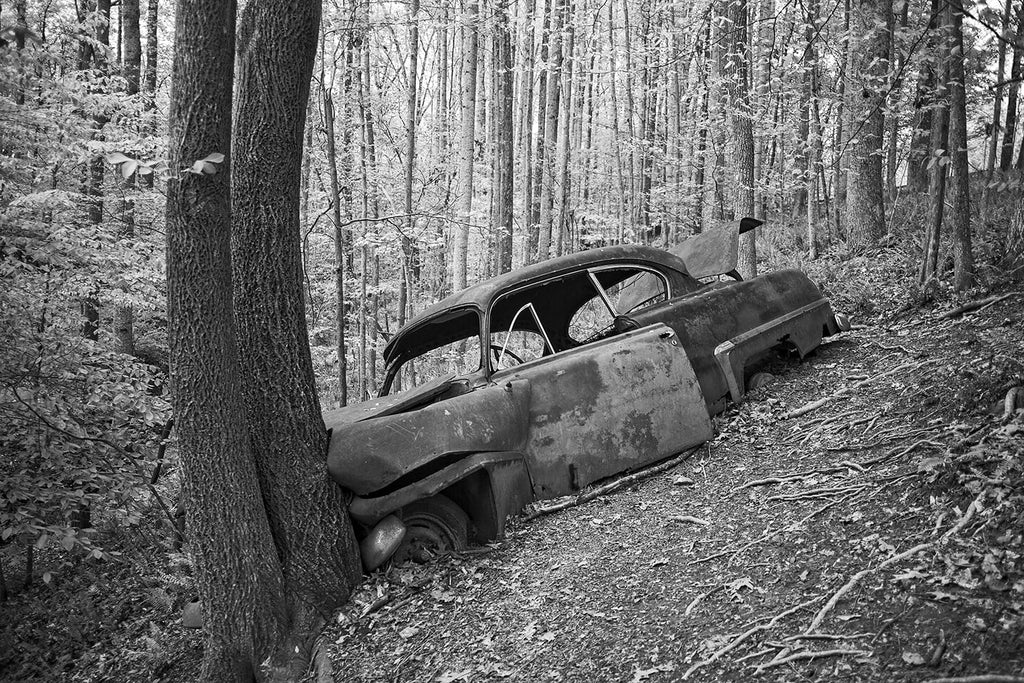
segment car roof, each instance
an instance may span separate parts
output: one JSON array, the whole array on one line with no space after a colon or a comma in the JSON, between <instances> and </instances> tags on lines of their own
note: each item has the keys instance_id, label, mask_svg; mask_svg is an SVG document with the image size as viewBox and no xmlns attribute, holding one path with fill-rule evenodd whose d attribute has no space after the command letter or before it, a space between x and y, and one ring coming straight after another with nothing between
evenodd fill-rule
<instances>
[{"instance_id":1,"label":"car roof","mask_svg":"<svg viewBox=\"0 0 1024 683\"><path fill-rule=\"evenodd\" d=\"M658 248L641 245L617 245L587 250L542 261L480 282L458 292L429 307L411 319L387 344L383 354L385 363L390 363L394 355L396 346L411 331L442 313L458 308L474 308L484 313L493 301L505 291L580 269L618 263L626 264L637 263L657 267L662 270L671 270L685 276L689 274L683 260L670 252Z\"/></svg>"}]
</instances>

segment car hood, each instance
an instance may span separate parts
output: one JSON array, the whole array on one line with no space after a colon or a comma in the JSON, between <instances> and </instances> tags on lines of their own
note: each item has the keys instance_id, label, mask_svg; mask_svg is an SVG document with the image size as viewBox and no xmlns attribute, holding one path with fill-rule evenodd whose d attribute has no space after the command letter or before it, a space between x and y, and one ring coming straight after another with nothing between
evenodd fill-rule
<instances>
[{"instance_id":1,"label":"car hood","mask_svg":"<svg viewBox=\"0 0 1024 683\"><path fill-rule=\"evenodd\" d=\"M324 416L331 433L328 456L328 470L335 481L359 496L381 495L391 489L420 479L472 453L520 450L525 443L530 393L529 382L522 380L478 387L471 391L435 401L431 400L453 386L454 382L450 379L422 387L389 399L330 412Z\"/></svg>"}]
</instances>

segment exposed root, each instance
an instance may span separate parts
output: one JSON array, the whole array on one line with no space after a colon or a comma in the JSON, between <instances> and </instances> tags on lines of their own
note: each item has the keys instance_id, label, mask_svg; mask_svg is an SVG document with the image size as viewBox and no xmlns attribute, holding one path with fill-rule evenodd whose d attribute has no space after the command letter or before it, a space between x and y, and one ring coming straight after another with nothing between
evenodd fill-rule
<instances>
[{"instance_id":1,"label":"exposed root","mask_svg":"<svg viewBox=\"0 0 1024 683\"><path fill-rule=\"evenodd\" d=\"M777 615L767 622L750 628L707 658L694 664L682 675L681 679L685 680L697 670L713 663L736 648L746 640L756 633L772 628L784 618L820 600L821 598L817 597L799 604Z\"/></svg>"},{"instance_id":2,"label":"exposed root","mask_svg":"<svg viewBox=\"0 0 1024 683\"><path fill-rule=\"evenodd\" d=\"M755 669L755 673L760 673L767 669L789 663L794 661L814 659L825 657L853 655L869 655L871 651L862 650L834 649L833 650L815 651L805 651L797 653L759 665Z\"/></svg>"},{"instance_id":3,"label":"exposed root","mask_svg":"<svg viewBox=\"0 0 1024 683\"><path fill-rule=\"evenodd\" d=\"M980 507L982 497L985 492L981 492L967 509L961 519L937 541L919 544L882 562L876 567L863 570L855 574L838 590L831 597L815 616L805 631L804 636L813 633L820 625L827 615L836 605L842 597L853 589L864 577L904 560L932 547L937 543L943 543L964 528Z\"/></svg>"},{"instance_id":4,"label":"exposed root","mask_svg":"<svg viewBox=\"0 0 1024 683\"><path fill-rule=\"evenodd\" d=\"M870 383L905 370L916 370L934 361L929 360L919 363L907 363L893 368L875 376L858 382L850 386L841 388L832 394L807 404L782 415L782 419L787 419L798 417L817 409L835 399L845 395Z\"/></svg>"},{"instance_id":5,"label":"exposed root","mask_svg":"<svg viewBox=\"0 0 1024 683\"><path fill-rule=\"evenodd\" d=\"M922 683L1024 683L1024 677L1012 675L986 674L978 675L958 677L948 677L928 679Z\"/></svg>"},{"instance_id":6,"label":"exposed root","mask_svg":"<svg viewBox=\"0 0 1024 683\"><path fill-rule=\"evenodd\" d=\"M819 475L835 474L845 472L853 469L863 473L864 467L857 463L850 461L842 461L839 466L805 471L782 477L770 477L751 481L733 489L733 493L749 488L804 480L815 475Z\"/></svg>"},{"instance_id":7,"label":"exposed root","mask_svg":"<svg viewBox=\"0 0 1024 683\"><path fill-rule=\"evenodd\" d=\"M992 296L969 302L959 307L940 315L938 319L952 319L969 312L983 309L993 305L1022 292L1011 292L1005 294Z\"/></svg>"}]
</instances>

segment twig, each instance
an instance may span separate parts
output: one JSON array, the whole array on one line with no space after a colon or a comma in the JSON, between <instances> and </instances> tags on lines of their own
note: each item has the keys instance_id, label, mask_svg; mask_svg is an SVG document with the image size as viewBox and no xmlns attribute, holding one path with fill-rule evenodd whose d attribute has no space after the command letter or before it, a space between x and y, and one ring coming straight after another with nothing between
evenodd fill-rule
<instances>
[{"instance_id":1,"label":"twig","mask_svg":"<svg viewBox=\"0 0 1024 683\"><path fill-rule=\"evenodd\" d=\"M832 610L842 597L856 586L858 582L866 576L879 571L932 547L938 543L943 543L964 528L979 508L981 499L984 494L984 490L969 506L960 520L937 541L919 544L882 562L876 567L863 570L855 574L837 591L832 596L814 617L804 633L806 635L814 632L821 624L828 612Z\"/></svg>"},{"instance_id":2,"label":"twig","mask_svg":"<svg viewBox=\"0 0 1024 683\"><path fill-rule=\"evenodd\" d=\"M900 371L908 369L916 370L932 362L930 359L920 363L907 363L896 367L873 377L842 388L830 395L814 401L787 413L783 414L781 419L788 419L801 416L814 410L824 405L834 399L842 396L867 384L894 374Z\"/></svg>"},{"instance_id":3,"label":"twig","mask_svg":"<svg viewBox=\"0 0 1024 683\"><path fill-rule=\"evenodd\" d=\"M793 607L772 618L769 622L752 627L704 660L694 663L681 677L684 681L695 671L713 663L736 648L749 637L759 632L767 630L773 627L782 619L812 604L821 598L816 597Z\"/></svg>"},{"instance_id":4,"label":"twig","mask_svg":"<svg viewBox=\"0 0 1024 683\"><path fill-rule=\"evenodd\" d=\"M699 595L689 603L684 611L684 616L689 616L693 610L702 600L725 587L725 584L720 584Z\"/></svg>"},{"instance_id":5,"label":"twig","mask_svg":"<svg viewBox=\"0 0 1024 683\"><path fill-rule=\"evenodd\" d=\"M922 683L1024 683L1024 677L1011 675L986 674L977 675L958 677L948 677L929 679Z\"/></svg>"},{"instance_id":6,"label":"twig","mask_svg":"<svg viewBox=\"0 0 1024 683\"><path fill-rule=\"evenodd\" d=\"M759 665L755 668L755 673L760 673L765 670L771 668L795 661L825 657L852 655L865 655L870 654L870 651L862 650L834 649L835 650L813 651L807 651L796 653L780 659L773 660L767 663Z\"/></svg>"},{"instance_id":7,"label":"twig","mask_svg":"<svg viewBox=\"0 0 1024 683\"><path fill-rule=\"evenodd\" d=\"M833 634L805 634L790 636L783 639L783 642L790 642L798 640L842 640L857 639L872 635L871 633L860 633L851 635Z\"/></svg>"},{"instance_id":8,"label":"twig","mask_svg":"<svg viewBox=\"0 0 1024 683\"><path fill-rule=\"evenodd\" d=\"M668 470L680 464L689 458L701 448L703 444L682 453L674 458L639 471L606 484L590 491L561 502L538 508L524 517L524 521L530 521L544 515L579 505L638 481Z\"/></svg>"},{"instance_id":9,"label":"twig","mask_svg":"<svg viewBox=\"0 0 1024 683\"><path fill-rule=\"evenodd\" d=\"M670 521L674 521L704 525L709 525L710 522L701 518L689 515L678 515L669 517Z\"/></svg>"}]
</instances>

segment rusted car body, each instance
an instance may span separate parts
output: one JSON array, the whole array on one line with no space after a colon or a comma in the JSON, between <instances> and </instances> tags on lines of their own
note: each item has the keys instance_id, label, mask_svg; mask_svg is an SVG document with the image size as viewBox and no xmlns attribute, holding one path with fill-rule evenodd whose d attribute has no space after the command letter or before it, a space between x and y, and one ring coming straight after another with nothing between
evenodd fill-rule
<instances>
[{"instance_id":1,"label":"rusted car body","mask_svg":"<svg viewBox=\"0 0 1024 683\"><path fill-rule=\"evenodd\" d=\"M532 501L567 495L605 477L651 464L711 438L711 416L744 396L744 376L764 355L783 347L802 357L840 326L817 287L799 270L778 271L749 280L702 283L690 275L683 259L664 250L635 245L604 247L553 259L477 284L424 311L395 335L383 352L387 370L381 398L325 413L331 435L328 468L335 481L355 494L349 509L364 540L364 563L371 569L385 560L412 527L428 528L427 541L486 541L503 535L506 517ZM398 383L418 385L397 392Z\"/></svg>"}]
</instances>

